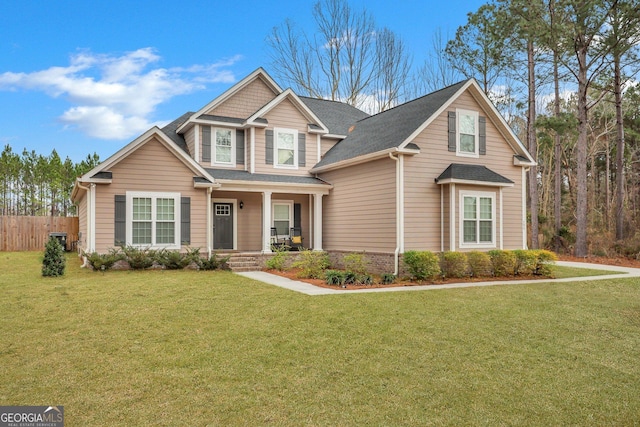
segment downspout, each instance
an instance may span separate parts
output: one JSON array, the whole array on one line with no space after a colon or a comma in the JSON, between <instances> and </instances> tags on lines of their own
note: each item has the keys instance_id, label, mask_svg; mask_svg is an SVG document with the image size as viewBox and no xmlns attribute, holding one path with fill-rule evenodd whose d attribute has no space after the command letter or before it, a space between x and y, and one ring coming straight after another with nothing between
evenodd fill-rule
<instances>
[{"instance_id":1,"label":"downspout","mask_svg":"<svg viewBox=\"0 0 640 427\"><path fill-rule=\"evenodd\" d=\"M526 192L527 184L527 178L528 172L530 168L526 168L522 167L522 200L521 204L522 208L522 249L528 249L527 241L528 243L527 232L527 190Z\"/></svg>"},{"instance_id":2,"label":"downspout","mask_svg":"<svg viewBox=\"0 0 640 427\"><path fill-rule=\"evenodd\" d=\"M80 184L80 181L77 181L78 188L83 190L87 192L87 213L86 211L87 219L87 231L86 229L87 237L87 243L91 240L91 205L90 201L91 195L90 187L86 187ZM88 266L87 259L83 254L83 262L82 267L84 268Z\"/></svg>"},{"instance_id":3,"label":"downspout","mask_svg":"<svg viewBox=\"0 0 640 427\"><path fill-rule=\"evenodd\" d=\"M211 197L213 189L209 186L207 189L207 210L206 208L207 216L207 234L206 232L207 238L207 253L209 260L212 255L212 232L213 234L212 225L212 206Z\"/></svg>"},{"instance_id":4,"label":"downspout","mask_svg":"<svg viewBox=\"0 0 640 427\"><path fill-rule=\"evenodd\" d=\"M393 160L397 162L396 165L396 247L394 253L394 275L397 277L399 273L399 264L400 242L400 161L398 157L394 157L392 153L389 153L389 157Z\"/></svg>"}]
</instances>

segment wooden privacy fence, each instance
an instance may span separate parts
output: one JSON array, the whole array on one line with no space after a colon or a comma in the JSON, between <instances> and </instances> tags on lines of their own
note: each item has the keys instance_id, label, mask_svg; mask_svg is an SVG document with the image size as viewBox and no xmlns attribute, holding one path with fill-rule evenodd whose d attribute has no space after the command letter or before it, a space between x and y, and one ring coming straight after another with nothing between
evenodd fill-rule
<instances>
[{"instance_id":1,"label":"wooden privacy fence","mask_svg":"<svg viewBox=\"0 0 640 427\"><path fill-rule=\"evenodd\" d=\"M75 249L75 243L78 239L79 225L78 217L57 217L35 216L0 216L0 251L43 251L49 238L49 233L56 233L58 232L67 233L67 250L71 250Z\"/></svg>"}]
</instances>

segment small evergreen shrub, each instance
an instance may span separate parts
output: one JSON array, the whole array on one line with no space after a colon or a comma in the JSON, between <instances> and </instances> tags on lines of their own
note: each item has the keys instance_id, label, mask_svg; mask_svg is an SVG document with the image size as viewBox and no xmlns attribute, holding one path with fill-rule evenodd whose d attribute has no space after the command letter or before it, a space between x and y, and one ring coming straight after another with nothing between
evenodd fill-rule
<instances>
[{"instance_id":1,"label":"small evergreen shrub","mask_svg":"<svg viewBox=\"0 0 640 427\"><path fill-rule=\"evenodd\" d=\"M66 264L66 260L63 247L57 237L51 236L48 241L45 247L42 269L42 276L49 277L55 277L64 275L64 272Z\"/></svg>"},{"instance_id":2,"label":"small evergreen shrub","mask_svg":"<svg viewBox=\"0 0 640 427\"><path fill-rule=\"evenodd\" d=\"M387 285L395 283L396 277L393 273L383 273L381 276L381 282L383 285Z\"/></svg>"},{"instance_id":3,"label":"small evergreen shrub","mask_svg":"<svg viewBox=\"0 0 640 427\"><path fill-rule=\"evenodd\" d=\"M345 274L343 271L335 270L326 270L325 273L325 283L329 284L330 285L340 286L344 285L345 278Z\"/></svg>"},{"instance_id":4,"label":"small evergreen shrub","mask_svg":"<svg viewBox=\"0 0 640 427\"><path fill-rule=\"evenodd\" d=\"M154 263L156 256L156 251L151 250L146 248L139 248L131 246L125 246L121 249L125 257L123 259L127 261L130 267L135 270L140 269L146 269L151 267Z\"/></svg>"},{"instance_id":5,"label":"small evergreen shrub","mask_svg":"<svg viewBox=\"0 0 640 427\"><path fill-rule=\"evenodd\" d=\"M428 279L432 279L439 275L440 273L439 259L437 255L429 251L408 251L404 253L403 261L408 270L412 280L416 280L420 281Z\"/></svg>"},{"instance_id":6,"label":"small evergreen shrub","mask_svg":"<svg viewBox=\"0 0 640 427\"><path fill-rule=\"evenodd\" d=\"M158 250L155 254L155 262L161 266L169 270L175 270L182 269L188 265L191 261L191 259L176 250L176 251L161 249L163 250Z\"/></svg>"},{"instance_id":7,"label":"small evergreen shrub","mask_svg":"<svg viewBox=\"0 0 640 427\"><path fill-rule=\"evenodd\" d=\"M282 271L285 269L286 263L288 256L288 252L282 249L278 249L272 257L267 260L265 264L267 268Z\"/></svg>"},{"instance_id":8,"label":"small evergreen shrub","mask_svg":"<svg viewBox=\"0 0 640 427\"><path fill-rule=\"evenodd\" d=\"M504 276L511 276L515 273L516 263L516 258L515 254L511 251L505 250L492 250L488 252L488 253L491 258L493 269L494 275L499 277Z\"/></svg>"},{"instance_id":9,"label":"small evergreen shrub","mask_svg":"<svg viewBox=\"0 0 640 427\"><path fill-rule=\"evenodd\" d=\"M535 250L536 256L536 264L534 274L539 275L550 276L552 275L551 266L558 260L557 255L553 252L546 250Z\"/></svg>"},{"instance_id":10,"label":"small evergreen shrub","mask_svg":"<svg viewBox=\"0 0 640 427\"><path fill-rule=\"evenodd\" d=\"M353 252L343 256L342 262L345 270L355 273L359 275L364 275L367 273L369 264L365 257L363 253L357 253Z\"/></svg>"},{"instance_id":11,"label":"small evergreen shrub","mask_svg":"<svg viewBox=\"0 0 640 427\"><path fill-rule=\"evenodd\" d=\"M537 260L537 256L536 251L532 250L513 250L512 252L515 256L516 260L515 271L514 271L516 275L529 275L533 274L536 268Z\"/></svg>"},{"instance_id":12,"label":"small evergreen shrub","mask_svg":"<svg viewBox=\"0 0 640 427\"><path fill-rule=\"evenodd\" d=\"M355 273L351 272L345 272L344 277L344 284L357 284L358 282L358 277Z\"/></svg>"},{"instance_id":13,"label":"small evergreen shrub","mask_svg":"<svg viewBox=\"0 0 640 427\"><path fill-rule=\"evenodd\" d=\"M111 248L107 254L100 254L96 252L89 254L84 254L87 260L87 261L94 271L104 271L108 270L112 268L116 262L124 258L123 254L117 249Z\"/></svg>"},{"instance_id":14,"label":"small evergreen shrub","mask_svg":"<svg viewBox=\"0 0 640 427\"><path fill-rule=\"evenodd\" d=\"M364 273L366 274L357 274L356 277L356 283L362 285L372 285L374 282L373 278L370 274Z\"/></svg>"},{"instance_id":15,"label":"small evergreen shrub","mask_svg":"<svg viewBox=\"0 0 640 427\"><path fill-rule=\"evenodd\" d=\"M493 272L491 257L486 252L476 251L472 251L467 253L467 259L469 266L469 270L472 277L490 277Z\"/></svg>"},{"instance_id":16,"label":"small evergreen shrub","mask_svg":"<svg viewBox=\"0 0 640 427\"><path fill-rule=\"evenodd\" d=\"M444 277L453 278L461 278L467 276L468 268L468 262L466 254L463 252L448 251L442 253L440 263L441 270Z\"/></svg>"},{"instance_id":17,"label":"small evergreen shrub","mask_svg":"<svg viewBox=\"0 0 640 427\"><path fill-rule=\"evenodd\" d=\"M305 249L300 252L298 261L293 264L293 267L300 269L299 278L311 278L316 279L322 277L324 272L330 265L328 253Z\"/></svg>"},{"instance_id":18,"label":"small evergreen shrub","mask_svg":"<svg viewBox=\"0 0 640 427\"><path fill-rule=\"evenodd\" d=\"M229 260L230 256L223 257L219 257L219 256L216 252L212 252L211 257L201 259L200 264L200 268L207 271L211 270L222 269Z\"/></svg>"}]
</instances>

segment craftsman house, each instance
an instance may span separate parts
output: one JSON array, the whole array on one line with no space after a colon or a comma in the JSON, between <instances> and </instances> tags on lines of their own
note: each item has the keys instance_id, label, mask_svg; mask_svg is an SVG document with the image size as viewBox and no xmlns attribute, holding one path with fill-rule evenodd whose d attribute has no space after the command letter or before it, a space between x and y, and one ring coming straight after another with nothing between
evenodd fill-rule
<instances>
[{"instance_id":1,"label":"craftsman house","mask_svg":"<svg viewBox=\"0 0 640 427\"><path fill-rule=\"evenodd\" d=\"M81 238L79 244L80 251L103 253L119 245L174 249L199 248L203 254L218 250L269 254L276 243L287 242L315 250L336 251L365 251L397 259L399 254L412 249L432 251L510 249L526 247L525 171L536 162L473 79L464 81L372 116L343 103L302 97L288 89L283 90L263 69L258 69L196 112L188 112L162 128L153 127L78 179L72 196L79 209Z\"/></svg>"}]
</instances>

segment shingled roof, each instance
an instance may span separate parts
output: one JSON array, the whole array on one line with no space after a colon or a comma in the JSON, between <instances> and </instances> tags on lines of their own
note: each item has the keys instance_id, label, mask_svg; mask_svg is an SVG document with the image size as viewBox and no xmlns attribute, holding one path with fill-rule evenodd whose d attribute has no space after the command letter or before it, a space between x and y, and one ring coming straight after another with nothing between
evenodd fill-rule
<instances>
[{"instance_id":1,"label":"shingled roof","mask_svg":"<svg viewBox=\"0 0 640 427\"><path fill-rule=\"evenodd\" d=\"M411 134L423 124L460 90L469 80L461 82L372 116L362 119L355 123L352 130L347 137L332 147L315 167L316 168L364 155L399 147Z\"/></svg>"},{"instance_id":2,"label":"shingled roof","mask_svg":"<svg viewBox=\"0 0 640 427\"><path fill-rule=\"evenodd\" d=\"M513 181L489 169L485 166L481 165L459 164L453 163L446 168L436 180L436 183L445 183L453 180L458 181L477 181L501 185L511 185L515 183Z\"/></svg>"},{"instance_id":3,"label":"shingled roof","mask_svg":"<svg viewBox=\"0 0 640 427\"><path fill-rule=\"evenodd\" d=\"M178 118L168 124L160 130L175 143L179 147L188 154L189 154L188 148L183 136L175 131L190 118L194 113L192 112L187 112Z\"/></svg>"},{"instance_id":4,"label":"shingled roof","mask_svg":"<svg viewBox=\"0 0 640 427\"><path fill-rule=\"evenodd\" d=\"M350 127L358 121L370 116L368 114L350 105L340 102L299 96L300 100L316 115L329 130L329 133L333 135L347 135Z\"/></svg>"}]
</instances>

